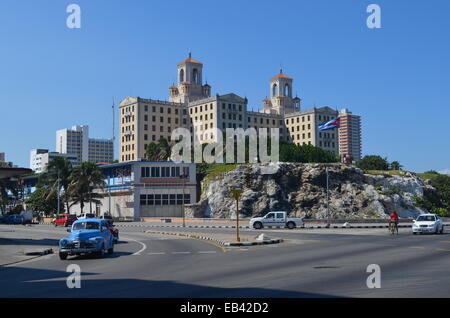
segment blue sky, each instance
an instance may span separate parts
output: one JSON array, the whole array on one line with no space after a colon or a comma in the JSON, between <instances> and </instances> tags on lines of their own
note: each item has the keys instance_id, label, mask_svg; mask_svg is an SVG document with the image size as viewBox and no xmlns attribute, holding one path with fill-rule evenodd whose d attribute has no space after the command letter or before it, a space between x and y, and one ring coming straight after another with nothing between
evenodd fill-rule
<instances>
[{"instance_id":1,"label":"blue sky","mask_svg":"<svg viewBox=\"0 0 450 318\"><path fill-rule=\"evenodd\" d=\"M185 58L189 52L204 64L204 77L212 87L213 93L225 94L232 92L249 98L249 109L260 109L263 98L269 94L268 80L279 72L281 64L285 73L294 78L294 90L302 99L303 110L316 106L346 107L362 116L363 154L378 154L391 160L399 160L407 170L417 171L450 169L450 135L449 131L450 105L450 1L363 0L341 1L326 0L282 1L241 0L213 1L157 1L47 0L37 1L1 0L0 5L0 37L2 41L0 52L0 152L5 152L8 160L22 166L29 166L29 151L34 148L48 148L54 151L56 130L79 124L89 124L91 137L107 138L112 135L111 99L118 101L129 95L167 100L169 87L176 79L176 64ZM66 8L71 2L81 6L81 29L67 29L66 24ZM368 29L366 7L375 2L382 8L382 29Z\"/></svg>"}]
</instances>

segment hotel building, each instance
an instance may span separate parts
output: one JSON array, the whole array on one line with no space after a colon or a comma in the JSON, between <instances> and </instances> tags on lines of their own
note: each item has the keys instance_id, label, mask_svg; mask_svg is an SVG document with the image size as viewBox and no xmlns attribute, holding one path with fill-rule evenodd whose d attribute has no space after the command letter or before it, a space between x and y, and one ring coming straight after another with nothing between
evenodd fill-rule
<instances>
[{"instance_id":1,"label":"hotel building","mask_svg":"<svg viewBox=\"0 0 450 318\"><path fill-rule=\"evenodd\" d=\"M277 128L280 132L280 139L293 142L297 144L310 144L330 151L337 155L339 154L338 131L318 132L318 125L338 116L338 112L329 107L323 107L306 110L301 110L301 98L292 96L292 87L293 79L281 72L269 80L270 98L263 99L263 106L260 112L247 111L248 99L232 93L223 95L218 94L211 96L211 85L202 82L203 64L190 56L177 65L178 83L169 87L169 101L165 101L135 97L127 97L120 102L120 138L119 161L123 162L143 159L147 145L162 138L170 139L173 129L183 127L187 129L202 143L216 142L217 138L214 134L216 128L224 130L228 128Z\"/></svg>"}]
</instances>

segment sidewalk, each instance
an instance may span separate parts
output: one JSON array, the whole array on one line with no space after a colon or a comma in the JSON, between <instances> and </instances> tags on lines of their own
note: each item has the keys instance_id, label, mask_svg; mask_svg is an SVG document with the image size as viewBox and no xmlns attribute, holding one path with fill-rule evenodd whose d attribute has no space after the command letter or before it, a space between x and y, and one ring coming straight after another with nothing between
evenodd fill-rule
<instances>
[{"instance_id":1,"label":"sidewalk","mask_svg":"<svg viewBox=\"0 0 450 318\"><path fill-rule=\"evenodd\" d=\"M55 241L51 239L37 239L29 238L24 235L17 233L13 228L9 229L2 226L0 229L0 266L3 266L12 264L38 257L44 255L53 253L55 249Z\"/></svg>"}]
</instances>

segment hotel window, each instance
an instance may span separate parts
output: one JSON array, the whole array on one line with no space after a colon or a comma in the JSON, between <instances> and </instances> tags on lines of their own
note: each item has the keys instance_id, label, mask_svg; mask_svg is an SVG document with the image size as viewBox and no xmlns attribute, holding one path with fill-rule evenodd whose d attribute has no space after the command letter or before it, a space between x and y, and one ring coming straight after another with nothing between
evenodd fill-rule
<instances>
[{"instance_id":1,"label":"hotel window","mask_svg":"<svg viewBox=\"0 0 450 318\"><path fill-rule=\"evenodd\" d=\"M170 167L162 167L161 170L161 177L170 177Z\"/></svg>"},{"instance_id":2,"label":"hotel window","mask_svg":"<svg viewBox=\"0 0 450 318\"><path fill-rule=\"evenodd\" d=\"M145 111L148 111L148 106L146 104L144 107Z\"/></svg>"},{"instance_id":3,"label":"hotel window","mask_svg":"<svg viewBox=\"0 0 450 318\"><path fill-rule=\"evenodd\" d=\"M171 108L168 108L168 114L171 114Z\"/></svg>"},{"instance_id":4,"label":"hotel window","mask_svg":"<svg viewBox=\"0 0 450 318\"><path fill-rule=\"evenodd\" d=\"M184 204L190 204L190 194L184 194Z\"/></svg>"},{"instance_id":5,"label":"hotel window","mask_svg":"<svg viewBox=\"0 0 450 318\"><path fill-rule=\"evenodd\" d=\"M156 112L156 107L154 106L152 106L152 112Z\"/></svg>"},{"instance_id":6,"label":"hotel window","mask_svg":"<svg viewBox=\"0 0 450 318\"><path fill-rule=\"evenodd\" d=\"M154 196L153 194L149 194L148 196L147 194L147 205L154 205Z\"/></svg>"},{"instance_id":7,"label":"hotel window","mask_svg":"<svg viewBox=\"0 0 450 318\"><path fill-rule=\"evenodd\" d=\"M177 203L175 204L179 205L182 205L183 203L183 194L178 194L176 195L177 199Z\"/></svg>"},{"instance_id":8,"label":"hotel window","mask_svg":"<svg viewBox=\"0 0 450 318\"><path fill-rule=\"evenodd\" d=\"M151 177L160 177L160 167L151 167Z\"/></svg>"},{"instance_id":9,"label":"hotel window","mask_svg":"<svg viewBox=\"0 0 450 318\"><path fill-rule=\"evenodd\" d=\"M169 201L168 200L169 195L167 194L163 194L162 197L162 205L168 205Z\"/></svg>"},{"instance_id":10,"label":"hotel window","mask_svg":"<svg viewBox=\"0 0 450 318\"><path fill-rule=\"evenodd\" d=\"M178 109L175 109L175 114L178 115Z\"/></svg>"},{"instance_id":11,"label":"hotel window","mask_svg":"<svg viewBox=\"0 0 450 318\"><path fill-rule=\"evenodd\" d=\"M155 194L155 205L161 205L161 194Z\"/></svg>"},{"instance_id":12,"label":"hotel window","mask_svg":"<svg viewBox=\"0 0 450 318\"><path fill-rule=\"evenodd\" d=\"M156 116L152 116L152 121L155 122L156 120Z\"/></svg>"},{"instance_id":13,"label":"hotel window","mask_svg":"<svg viewBox=\"0 0 450 318\"><path fill-rule=\"evenodd\" d=\"M148 121L148 116L146 115L144 115L144 121Z\"/></svg>"},{"instance_id":14,"label":"hotel window","mask_svg":"<svg viewBox=\"0 0 450 318\"><path fill-rule=\"evenodd\" d=\"M169 204L171 205L175 205L176 203L176 195L174 194L170 194L169 197L169 201L170 199Z\"/></svg>"},{"instance_id":15,"label":"hotel window","mask_svg":"<svg viewBox=\"0 0 450 318\"><path fill-rule=\"evenodd\" d=\"M146 195L140 195L140 205L142 206L147 205L147 202Z\"/></svg>"},{"instance_id":16,"label":"hotel window","mask_svg":"<svg viewBox=\"0 0 450 318\"><path fill-rule=\"evenodd\" d=\"M160 107L160 113L163 113L164 111L163 107Z\"/></svg>"}]
</instances>

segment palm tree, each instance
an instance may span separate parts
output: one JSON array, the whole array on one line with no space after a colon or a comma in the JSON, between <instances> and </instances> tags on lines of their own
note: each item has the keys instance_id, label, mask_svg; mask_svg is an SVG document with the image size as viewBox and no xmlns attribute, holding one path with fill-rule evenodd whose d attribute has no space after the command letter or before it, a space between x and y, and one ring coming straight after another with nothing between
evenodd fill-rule
<instances>
[{"instance_id":1,"label":"palm tree","mask_svg":"<svg viewBox=\"0 0 450 318\"><path fill-rule=\"evenodd\" d=\"M70 179L71 181L69 186L69 190L72 201L72 205L79 203L80 205L81 213L83 213L84 206L86 202L89 202L90 208L90 213L92 213L92 203L100 204L100 202L98 199L102 197L102 195L93 191L96 189L101 188L101 189L105 187L105 183L104 179L105 177L98 166L92 162L83 162L82 164L74 169Z\"/></svg>"},{"instance_id":2,"label":"palm tree","mask_svg":"<svg viewBox=\"0 0 450 318\"><path fill-rule=\"evenodd\" d=\"M148 160L153 161L158 161L158 157L159 149L158 145L154 143L150 143L147 147L145 152L145 156Z\"/></svg>"},{"instance_id":3,"label":"palm tree","mask_svg":"<svg viewBox=\"0 0 450 318\"><path fill-rule=\"evenodd\" d=\"M171 146L167 139L163 138L162 138L156 143L152 143L148 144L148 145L145 152L145 156L148 160L153 161L167 161L171 154Z\"/></svg>"},{"instance_id":4,"label":"palm tree","mask_svg":"<svg viewBox=\"0 0 450 318\"><path fill-rule=\"evenodd\" d=\"M166 138L161 138L158 142L159 153L158 154L159 161L167 161L171 154L171 147L169 143Z\"/></svg>"},{"instance_id":5,"label":"palm tree","mask_svg":"<svg viewBox=\"0 0 450 318\"><path fill-rule=\"evenodd\" d=\"M56 157L51 160L47 166L46 172L41 176L40 181L41 186L48 186L50 189L48 196L48 199L51 199L54 194L59 194L63 189L63 197L66 207L67 213L71 212L70 211L70 195L68 189L71 180L71 176L73 169L71 162L66 158L60 157Z\"/></svg>"},{"instance_id":6,"label":"palm tree","mask_svg":"<svg viewBox=\"0 0 450 318\"><path fill-rule=\"evenodd\" d=\"M390 169L393 170L400 170L403 166L397 161L393 161L390 165Z\"/></svg>"},{"instance_id":7,"label":"palm tree","mask_svg":"<svg viewBox=\"0 0 450 318\"><path fill-rule=\"evenodd\" d=\"M4 178L6 179L0 179L0 210L2 214L6 212L6 206L10 203L11 199L10 194L17 198L19 194L18 188L17 186L17 182L13 181L8 178Z\"/></svg>"}]
</instances>

